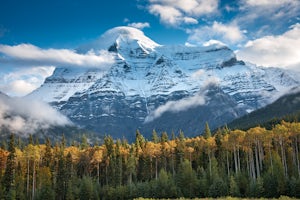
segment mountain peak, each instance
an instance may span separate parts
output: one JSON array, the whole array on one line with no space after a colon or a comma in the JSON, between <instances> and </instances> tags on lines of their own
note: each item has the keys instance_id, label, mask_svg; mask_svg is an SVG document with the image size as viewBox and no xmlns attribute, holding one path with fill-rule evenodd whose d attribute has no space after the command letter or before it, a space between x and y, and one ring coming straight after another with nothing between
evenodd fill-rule
<instances>
[{"instance_id":1,"label":"mountain peak","mask_svg":"<svg viewBox=\"0 0 300 200\"><path fill-rule=\"evenodd\" d=\"M136 45L140 46L143 48L149 50L153 50L156 46L161 46L146 36L145 35L141 30L131 27L124 26L120 26L108 30L95 41L89 44L83 46L79 48L79 51L88 51L92 49L95 50L115 50L123 46L126 46L131 45L129 46Z\"/></svg>"}]
</instances>

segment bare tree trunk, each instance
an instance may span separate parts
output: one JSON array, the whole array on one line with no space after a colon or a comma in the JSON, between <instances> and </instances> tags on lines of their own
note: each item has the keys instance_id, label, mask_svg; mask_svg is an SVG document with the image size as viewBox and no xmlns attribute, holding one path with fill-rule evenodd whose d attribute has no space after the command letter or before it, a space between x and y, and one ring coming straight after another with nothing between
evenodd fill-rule
<instances>
[{"instance_id":1,"label":"bare tree trunk","mask_svg":"<svg viewBox=\"0 0 300 200\"><path fill-rule=\"evenodd\" d=\"M271 148L269 144L269 154L270 158L271 170L272 176L273 174L273 162Z\"/></svg>"},{"instance_id":2,"label":"bare tree trunk","mask_svg":"<svg viewBox=\"0 0 300 200\"><path fill-rule=\"evenodd\" d=\"M296 154L297 168L299 176L300 176L300 168L299 157L298 142L298 136L296 136L296 142L295 140L296 146Z\"/></svg>"},{"instance_id":3,"label":"bare tree trunk","mask_svg":"<svg viewBox=\"0 0 300 200\"><path fill-rule=\"evenodd\" d=\"M251 172L251 176L253 180L256 180L255 165L254 166L253 152L251 148L249 156L251 157L249 157L250 161L250 166Z\"/></svg>"},{"instance_id":4,"label":"bare tree trunk","mask_svg":"<svg viewBox=\"0 0 300 200\"><path fill-rule=\"evenodd\" d=\"M30 171L29 166L30 162L29 164L29 158L27 158L27 197L29 194L29 182L30 174L29 176Z\"/></svg>"},{"instance_id":5,"label":"bare tree trunk","mask_svg":"<svg viewBox=\"0 0 300 200\"><path fill-rule=\"evenodd\" d=\"M247 165L247 171L249 176L251 176L250 166L249 161L249 153L247 153L246 163Z\"/></svg>"},{"instance_id":6,"label":"bare tree trunk","mask_svg":"<svg viewBox=\"0 0 300 200\"><path fill-rule=\"evenodd\" d=\"M122 185L123 175L123 163L122 158L121 156L120 170L120 175L119 173L120 179L119 183L121 183L119 185L121 186Z\"/></svg>"},{"instance_id":7,"label":"bare tree trunk","mask_svg":"<svg viewBox=\"0 0 300 200\"><path fill-rule=\"evenodd\" d=\"M175 175L175 164L174 155L172 151L172 170L173 178Z\"/></svg>"},{"instance_id":8,"label":"bare tree trunk","mask_svg":"<svg viewBox=\"0 0 300 200\"><path fill-rule=\"evenodd\" d=\"M131 186L132 182L132 172L130 172L129 179L129 183Z\"/></svg>"},{"instance_id":9,"label":"bare tree trunk","mask_svg":"<svg viewBox=\"0 0 300 200\"><path fill-rule=\"evenodd\" d=\"M149 156L150 158L150 177L152 180L153 176L153 162L152 164L153 160L151 155Z\"/></svg>"},{"instance_id":10,"label":"bare tree trunk","mask_svg":"<svg viewBox=\"0 0 300 200\"><path fill-rule=\"evenodd\" d=\"M100 182L100 162L98 162L97 169L97 178L99 184Z\"/></svg>"},{"instance_id":11,"label":"bare tree trunk","mask_svg":"<svg viewBox=\"0 0 300 200\"><path fill-rule=\"evenodd\" d=\"M106 175L105 173L106 179L106 185L108 185L108 168L106 164L105 169L105 171Z\"/></svg>"},{"instance_id":12,"label":"bare tree trunk","mask_svg":"<svg viewBox=\"0 0 300 200\"><path fill-rule=\"evenodd\" d=\"M263 163L264 157L264 153L263 149L262 144L259 140L258 143L258 148L259 158L260 170L263 170Z\"/></svg>"},{"instance_id":13,"label":"bare tree trunk","mask_svg":"<svg viewBox=\"0 0 300 200\"><path fill-rule=\"evenodd\" d=\"M256 167L257 177L260 177L260 168L258 154L258 148L256 143L255 148L255 155Z\"/></svg>"},{"instance_id":14,"label":"bare tree trunk","mask_svg":"<svg viewBox=\"0 0 300 200\"><path fill-rule=\"evenodd\" d=\"M227 173L229 177L230 175L229 163L228 152L228 151L226 151L226 155L227 169Z\"/></svg>"},{"instance_id":15,"label":"bare tree trunk","mask_svg":"<svg viewBox=\"0 0 300 200\"><path fill-rule=\"evenodd\" d=\"M235 172L236 174L238 169L237 158L236 152L236 148L234 145L234 152L233 150L234 154L234 158L235 168Z\"/></svg>"},{"instance_id":16,"label":"bare tree trunk","mask_svg":"<svg viewBox=\"0 0 300 200\"><path fill-rule=\"evenodd\" d=\"M210 178L212 174L212 168L211 157L210 153L208 153L209 161L209 166Z\"/></svg>"},{"instance_id":17,"label":"bare tree trunk","mask_svg":"<svg viewBox=\"0 0 300 200\"><path fill-rule=\"evenodd\" d=\"M280 137L280 141L279 141L281 149L281 152L282 162L285 178L287 175L287 166L286 159L285 150L283 145L283 141L282 137Z\"/></svg>"},{"instance_id":18,"label":"bare tree trunk","mask_svg":"<svg viewBox=\"0 0 300 200\"><path fill-rule=\"evenodd\" d=\"M32 199L34 199L35 191L35 159L33 162L33 167L32 182Z\"/></svg>"},{"instance_id":19,"label":"bare tree trunk","mask_svg":"<svg viewBox=\"0 0 300 200\"><path fill-rule=\"evenodd\" d=\"M237 148L238 162L238 170L239 172L241 168L240 165L240 154L239 147Z\"/></svg>"},{"instance_id":20,"label":"bare tree trunk","mask_svg":"<svg viewBox=\"0 0 300 200\"><path fill-rule=\"evenodd\" d=\"M155 173L155 178L157 181L158 177L158 161L156 156L156 159L155 170L156 168Z\"/></svg>"}]
</instances>

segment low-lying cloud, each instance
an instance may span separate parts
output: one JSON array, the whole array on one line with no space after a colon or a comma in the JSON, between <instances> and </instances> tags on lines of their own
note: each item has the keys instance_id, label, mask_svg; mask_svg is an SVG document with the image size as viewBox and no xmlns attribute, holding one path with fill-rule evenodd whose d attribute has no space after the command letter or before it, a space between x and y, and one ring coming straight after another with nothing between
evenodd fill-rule
<instances>
[{"instance_id":1,"label":"low-lying cloud","mask_svg":"<svg viewBox=\"0 0 300 200\"><path fill-rule=\"evenodd\" d=\"M31 44L20 44L15 46L5 45L0 45L0 53L4 54L0 58L0 64L8 64L20 66L49 66L72 67L81 67L98 68L107 69L114 61L114 56L107 51L95 51L91 50L85 54L79 54L73 50L67 49L42 49L38 47Z\"/></svg>"},{"instance_id":2,"label":"low-lying cloud","mask_svg":"<svg viewBox=\"0 0 300 200\"><path fill-rule=\"evenodd\" d=\"M175 113L187 110L191 108L194 108L198 106L205 105L207 101L207 95L206 97L209 88L214 85L217 85L218 81L217 79L213 78L206 80L206 83L201 87L200 91L193 96L188 97L175 101L169 101L163 105L160 106L154 110L150 112L150 113L145 119L144 123L149 123L162 116L164 113L169 112Z\"/></svg>"},{"instance_id":3,"label":"low-lying cloud","mask_svg":"<svg viewBox=\"0 0 300 200\"><path fill-rule=\"evenodd\" d=\"M8 68L11 70L7 73L3 72L0 71L0 91L4 92L10 96L23 96L31 92L35 89L37 88L44 82L45 78L51 76L55 68L54 66L44 66L42 67L31 67L23 68L25 67L15 68Z\"/></svg>"},{"instance_id":4,"label":"low-lying cloud","mask_svg":"<svg viewBox=\"0 0 300 200\"><path fill-rule=\"evenodd\" d=\"M31 92L42 84L46 77L50 76L57 66L62 67L96 68L105 71L109 69L114 64L114 55L105 50L97 51L91 50L86 53L79 53L74 50L66 49L43 49L31 44L21 44L13 46L0 44L0 65L4 72L0 72L0 90L12 96L23 96Z\"/></svg>"},{"instance_id":5,"label":"low-lying cloud","mask_svg":"<svg viewBox=\"0 0 300 200\"><path fill-rule=\"evenodd\" d=\"M57 126L72 125L68 118L63 115L48 105L48 104L30 99L24 98L11 98L0 93L0 128L4 127L15 133L25 136L32 134L38 130L42 129L46 129L52 126Z\"/></svg>"}]
</instances>

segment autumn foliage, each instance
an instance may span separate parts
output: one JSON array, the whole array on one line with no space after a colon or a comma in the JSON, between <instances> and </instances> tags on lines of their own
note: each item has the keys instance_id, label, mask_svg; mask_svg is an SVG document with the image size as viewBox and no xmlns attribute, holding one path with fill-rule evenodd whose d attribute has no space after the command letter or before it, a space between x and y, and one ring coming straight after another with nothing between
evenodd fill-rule
<instances>
[{"instance_id":1,"label":"autumn foliage","mask_svg":"<svg viewBox=\"0 0 300 200\"><path fill-rule=\"evenodd\" d=\"M211 135L207 124L205 135L187 139L182 131L176 137L163 132L159 137L154 129L151 141L146 140L138 130L136 134L136 141L130 145L126 140L115 140L107 135L101 145L90 145L84 136L82 143L74 143L68 146L63 136L60 142L53 144L46 138L44 144L34 144L32 138L25 144L11 136L6 147L0 148L0 168L1 188L0 193L1 199L130 199L140 197L150 198L203 197L233 196L238 197L278 197L282 195L300 198L300 123L291 123L283 122L269 130L259 127L252 128L246 131L223 128Z\"/></svg>"}]
</instances>

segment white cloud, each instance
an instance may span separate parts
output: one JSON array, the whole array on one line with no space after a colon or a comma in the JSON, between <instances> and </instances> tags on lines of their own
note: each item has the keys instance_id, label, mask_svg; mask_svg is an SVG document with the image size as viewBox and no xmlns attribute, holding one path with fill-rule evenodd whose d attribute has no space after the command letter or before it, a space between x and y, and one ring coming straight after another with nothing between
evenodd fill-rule
<instances>
[{"instance_id":1,"label":"white cloud","mask_svg":"<svg viewBox=\"0 0 300 200\"><path fill-rule=\"evenodd\" d=\"M135 23L129 23L128 26L133 27L138 29L142 29L141 30L145 28L149 28L150 26L151 25L147 22L141 23L143 22L135 22L137 23L133 22Z\"/></svg>"},{"instance_id":2,"label":"white cloud","mask_svg":"<svg viewBox=\"0 0 300 200\"><path fill-rule=\"evenodd\" d=\"M224 43L218 40L210 40L208 41L204 43L203 42L203 46L220 45L218 46L226 46Z\"/></svg>"},{"instance_id":3,"label":"white cloud","mask_svg":"<svg viewBox=\"0 0 300 200\"><path fill-rule=\"evenodd\" d=\"M197 95L179 100L177 101L169 101L165 104L160 106L148 115L145 120L145 123L148 123L154 120L159 117L166 112L178 112L202 105L206 104L205 103L205 99L204 96L197 94Z\"/></svg>"},{"instance_id":4,"label":"white cloud","mask_svg":"<svg viewBox=\"0 0 300 200\"><path fill-rule=\"evenodd\" d=\"M0 57L0 63L7 64L19 65L20 66L25 65L29 66L44 65L55 65L64 66L73 67L71 66L80 67L94 67L106 69L109 66L114 62L113 56L106 51L101 51L97 52L91 51L85 54L79 54L72 50L66 49L42 49L33 45L29 44L22 44L13 46L5 45L0 45L0 53L4 54L4 56Z\"/></svg>"},{"instance_id":5,"label":"white cloud","mask_svg":"<svg viewBox=\"0 0 300 200\"><path fill-rule=\"evenodd\" d=\"M215 13L218 9L218 0L212 0L208 1L204 0L149 0L148 11L152 14L159 17L161 22L167 25L174 26L179 26L183 24L197 24L198 22L197 18L203 15Z\"/></svg>"},{"instance_id":6,"label":"white cloud","mask_svg":"<svg viewBox=\"0 0 300 200\"><path fill-rule=\"evenodd\" d=\"M276 33L278 34L283 32L289 26L294 23L295 23L295 19L299 16L300 10L300 0L258 0L260 1L254 0L244 0L239 3L239 12L235 18L235 20L240 26L247 27L247 29L251 30L249 35L253 38L257 38Z\"/></svg>"},{"instance_id":7,"label":"white cloud","mask_svg":"<svg viewBox=\"0 0 300 200\"><path fill-rule=\"evenodd\" d=\"M240 30L239 26L235 24L223 24L215 21L212 25L213 26L207 26L201 27L197 29L193 29L188 31L189 37L188 36L188 41L189 43L193 43L200 44L207 43L207 41L214 40L214 41L219 40L225 43L230 44L236 44L244 40L245 38L244 31Z\"/></svg>"},{"instance_id":8,"label":"white cloud","mask_svg":"<svg viewBox=\"0 0 300 200\"><path fill-rule=\"evenodd\" d=\"M247 6L254 6L252 7L261 6L272 6L270 7L276 6L280 6L286 4L292 4L297 3L297 0L258 0L260 1L254 0L244 0L244 4Z\"/></svg>"},{"instance_id":9,"label":"white cloud","mask_svg":"<svg viewBox=\"0 0 300 200\"><path fill-rule=\"evenodd\" d=\"M183 13L190 16L197 16L197 17L202 15L212 13L217 11L218 7L218 0L208 0L210 1L204 0L149 0L149 3L153 5L161 5L166 6L173 7L177 9Z\"/></svg>"},{"instance_id":10,"label":"white cloud","mask_svg":"<svg viewBox=\"0 0 300 200\"><path fill-rule=\"evenodd\" d=\"M31 99L21 98L9 98L5 96L0 94L0 127L3 126L16 133L23 134L31 134L40 129L46 129L53 125L56 126L70 125L71 123L67 118L54 109L49 106L48 104L37 101Z\"/></svg>"},{"instance_id":11,"label":"white cloud","mask_svg":"<svg viewBox=\"0 0 300 200\"><path fill-rule=\"evenodd\" d=\"M196 80L203 76L205 74L205 70L201 69L198 70L191 75L191 78Z\"/></svg>"},{"instance_id":12,"label":"white cloud","mask_svg":"<svg viewBox=\"0 0 300 200\"><path fill-rule=\"evenodd\" d=\"M11 96L23 96L31 92L42 84L46 77L50 76L53 72L55 68L56 67L50 66L48 67L42 67L20 68L10 68L10 72L6 73L0 73L0 91L1 91Z\"/></svg>"},{"instance_id":13,"label":"white cloud","mask_svg":"<svg viewBox=\"0 0 300 200\"><path fill-rule=\"evenodd\" d=\"M51 75L55 68L54 66L67 67L78 67L97 68L107 70L114 63L114 56L107 51L102 50L96 52L92 50L84 54L80 54L72 50L66 49L42 49L30 44L23 44L12 46L0 44L0 63L2 68L2 72L0 72L0 90L12 96L24 96L40 86L47 77ZM43 67L36 67L41 66Z\"/></svg>"},{"instance_id":14,"label":"white cloud","mask_svg":"<svg viewBox=\"0 0 300 200\"><path fill-rule=\"evenodd\" d=\"M281 35L275 36L272 35L263 37L255 40L249 41L247 43L241 50L237 51L237 55L240 59L254 63L259 65L268 66L273 66L298 69L300 68L300 36L299 38L300 32L300 24L295 24L288 31Z\"/></svg>"},{"instance_id":15,"label":"white cloud","mask_svg":"<svg viewBox=\"0 0 300 200\"><path fill-rule=\"evenodd\" d=\"M169 112L175 113L187 110L191 108L194 108L205 104L207 99L206 95L208 91L209 88L213 85L217 85L219 81L219 80L213 77L208 79L207 79L198 93L193 96L188 97L175 101L169 101L165 103L166 104L160 106L151 112L150 113L145 119L144 123L148 123L162 116L164 113ZM194 74L195 75L190 78L194 79L198 79L201 75L202 76L204 72L200 71L200 70Z\"/></svg>"},{"instance_id":16,"label":"white cloud","mask_svg":"<svg viewBox=\"0 0 300 200\"><path fill-rule=\"evenodd\" d=\"M164 6L156 4L154 5L149 6L149 12L154 15L160 17L160 21L164 24L173 26L177 26L182 23L184 22L184 17L182 13L180 11L173 7L169 6Z\"/></svg>"},{"instance_id":17,"label":"white cloud","mask_svg":"<svg viewBox=\"0 0 300 200\"><path fill-rule=\"evenodd\" d=\"M10 95L14 96L16 93L19 96L23 96L31 92L35 89L37 88L36 85L31 83L24 80L15 80L3 86L0 85L0 90Z\"/></svg>"}]
</instances>

